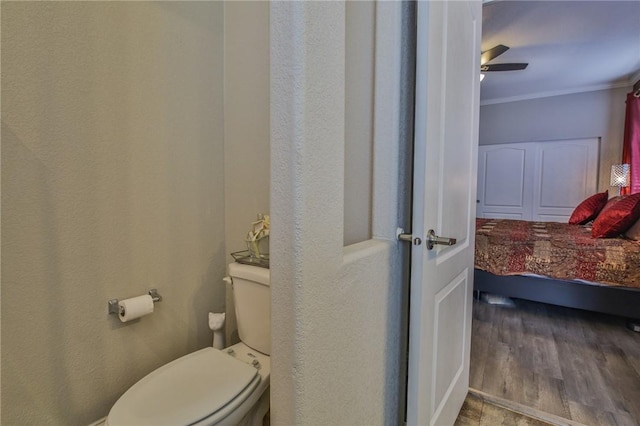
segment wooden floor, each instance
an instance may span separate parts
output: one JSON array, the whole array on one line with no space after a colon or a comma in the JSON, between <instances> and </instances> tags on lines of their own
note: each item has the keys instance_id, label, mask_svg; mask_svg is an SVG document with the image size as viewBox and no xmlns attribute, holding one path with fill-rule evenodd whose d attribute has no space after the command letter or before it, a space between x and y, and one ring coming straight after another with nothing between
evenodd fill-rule
<instances>
[{"instance_id":1,"label":"wooden floor","mask_svg":"<svg viewBox=\"0 0 640 426\"><path fill-rule=\"evenodd\" d=\"M474 300L474 311L471 353L470 387L494 396L515 402L547 413L587 425L640 425L640 334L626 329L624 319L606 315L514 299L516 307L505 307Z\"/></svg>"},{"instance_id":2,"label":"wooden floor","mask_svg":"<svg viewBox=\"0 0 640 426\"><path fill-rule=\"evenodd\" d=\"M454 426L496 426L500 425L509 426L515 425L522 426L553 426L555 423L549 423L503 407L486 400L472 393L468 393Z\"/></svg>"}]
</instances>

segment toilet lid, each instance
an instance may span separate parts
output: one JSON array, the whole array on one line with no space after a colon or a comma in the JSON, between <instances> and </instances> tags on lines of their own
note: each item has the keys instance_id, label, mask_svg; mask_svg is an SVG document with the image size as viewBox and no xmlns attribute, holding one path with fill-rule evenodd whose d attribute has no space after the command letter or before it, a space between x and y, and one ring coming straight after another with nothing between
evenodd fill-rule
<instances>
[{"instance_id":1,"label":"toilet lid","mask_svg":"<svg viewBox=\"0 0 640 426\"><path fill-rule=\"evenodd\" d=\"M206 348L187 355L161 367L144 377L123 394L110 411L107 421L110 426L123 425L188 425L199 421L221 410L228 414L231 405L239 406L250 392L249 387L256 387L260 380L257 369L225 353L213 348ZM243 398L237 398L241 393Z\"/></svg>"}]
</instances>

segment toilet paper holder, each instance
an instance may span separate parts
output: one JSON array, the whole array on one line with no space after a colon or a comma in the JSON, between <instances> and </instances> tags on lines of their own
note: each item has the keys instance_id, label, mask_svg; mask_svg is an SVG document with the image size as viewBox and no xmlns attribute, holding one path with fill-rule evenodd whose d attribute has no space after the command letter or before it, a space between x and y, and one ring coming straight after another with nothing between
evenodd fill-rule
<instances>
[{"instance_id":1,"label":"toilet paper holder","mask_svg":"<svg viewBox=\"0 0 640 426\"><path fill-rule=\"evenodd\" d=\"M120 314L119 299L112 299L108 301L108 313L111 314ZM157 289L150 289L147 293L151 296L154 303L158 302L162 300L162 297L158 294Z\"/></svg>"}]
</instances>

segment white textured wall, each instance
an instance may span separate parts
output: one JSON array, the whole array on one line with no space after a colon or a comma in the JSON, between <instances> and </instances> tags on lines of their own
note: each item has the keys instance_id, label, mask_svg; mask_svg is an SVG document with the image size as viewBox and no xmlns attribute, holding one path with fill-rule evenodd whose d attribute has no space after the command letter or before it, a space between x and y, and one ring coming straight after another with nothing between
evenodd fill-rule
<instances>
[{"instance_id":1,"label":"white textured wall","mask_svg":"<svg viewBox=\"0 0 640 426\"><path fill-rule=\"evenodd\" d=\"M480 110L480 145L502 143L573 139L601 137L600 154L600 170L598 182L599 192L609 188L610 166L621 162L624 126L625 100L630 88L619 88L608 90L604 90L482 106Z\"/></svg>"},{"instance_id":2,"label":"white textured wall","mask_svg":"<svg viewBox=\"0 0 640 426\"><path fill-rule=\"evenodd\" d=\"M376 38L383 47L376 51L376 95L386 101L376 105L373 187L372 239L343 248L343 216L345 133L345 4L336 2L278 2L271 5L271 123L272 287L272 359L271 420L273 424L364 425L398 423L401 380L399 371L401 335L400 307L402 288L395 230L397 224L399 107L397 69L400 65L400 43L396 33L383 31L384 25L376 21ZM391 2L378 5L377 15L399 25L399 5Z\"/></svg>"},{"instance_id":3,"label":"white textured wall","mask_svg":"<svg viewBox=\"0 0 640 426\"><path fill-rule=\"evenodd\" d=\"M105 415L115 399L139 378L166 362L211 343L206 312L224 308L224 288L220 281L225 269L223 170L223 4L218 2L2 2L2 70L2 421L8 425L83 425ZM154 314L125 325L107 313L107 300L141 295L154 286L164 298Z\"/></svg>"},{"instance_id":4,"label":"white textured wall","mask_svg":"<svg viewBox=\"0 0 640 426\"><path fill-rule=\"evenodd\" d=\"M229 253L246 249L244 239L258 213L269 213L270 163L269 88L269 2L228 1L224 5L225 15L224 94L225 174L225 250L227 262L233 261ZM227 290L227 302L226 329L228 338L227 345L238 341L231 286Z\"/></svg>"}]
</instances>

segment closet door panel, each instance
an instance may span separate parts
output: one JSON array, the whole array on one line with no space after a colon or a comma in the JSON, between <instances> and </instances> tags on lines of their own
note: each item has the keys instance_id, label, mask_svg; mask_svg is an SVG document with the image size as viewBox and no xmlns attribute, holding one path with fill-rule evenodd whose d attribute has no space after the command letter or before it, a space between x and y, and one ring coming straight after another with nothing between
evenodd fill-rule
<instances>
[{"instance_id":1,"label":"closet door panel","mask_svg":"<svg viewBox=\"0 0 640 426\"><path fill-rule=\"evenodd\" d=\"M575 207L583 200L597 191L598 151L598 139L586 139L584 140L560 141L549 143L540 143L537 148L535 182L533 187L534 203L533 220L567 222Z\"/></svg>"},{"instance_id":2,"label":"closet door panel","mask_svg":"<svg viewBox=\"0 0 640 426\"><path fill-rule=\"evenodd\" d=\"M504 144L506 145L479 147L478 206L478 216L489 218L503 218L527 220L531 220L531 196L526 193L532 182L530 169L532 169L531 158L528 151L531 147L526 144Z\"/></svg>"}]
</instances>

